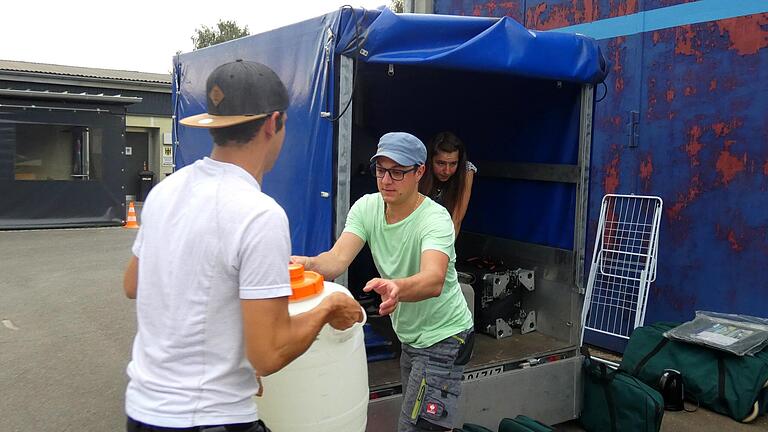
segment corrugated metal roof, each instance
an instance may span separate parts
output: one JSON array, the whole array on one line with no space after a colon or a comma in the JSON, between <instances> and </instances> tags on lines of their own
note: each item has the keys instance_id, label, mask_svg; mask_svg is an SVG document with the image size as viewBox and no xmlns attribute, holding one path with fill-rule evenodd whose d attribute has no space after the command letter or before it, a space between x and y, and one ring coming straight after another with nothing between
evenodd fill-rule
<instances>
[{"instance_id":1,"label":"corrugated metal roof","mask_svg":"<svg viewBox=\"0 0 768 432\"><path fill-rule=\"evenodd\" d=\"M153 83L170 85L171 81L171 74L162 74L132 71L92 68L51 64L6 60L0 59L0 71L18 72L56 76L66 76L73 77L92 78L102 80L115 80L120 81Z\"/></svg>"}]
</instances>

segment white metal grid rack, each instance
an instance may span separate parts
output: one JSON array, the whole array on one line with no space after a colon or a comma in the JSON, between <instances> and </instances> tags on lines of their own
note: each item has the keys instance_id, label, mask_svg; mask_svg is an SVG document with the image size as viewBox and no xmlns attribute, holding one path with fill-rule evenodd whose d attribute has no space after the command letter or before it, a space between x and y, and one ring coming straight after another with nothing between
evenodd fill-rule
<instances>
[{"instance_id":1,"label":"white metal grid rack","mask_svg":"<svg viewBox=\"0 0 768 432\"><path fill-rule=\"evenodd\" d=\"M634 329L643 325L650 284L656 280L659 231L663 202L661 198L652 196L620 195L609 194L603 198L582 315L582 342L585 329L627 339Z\"/></svg>"}]
</instances>

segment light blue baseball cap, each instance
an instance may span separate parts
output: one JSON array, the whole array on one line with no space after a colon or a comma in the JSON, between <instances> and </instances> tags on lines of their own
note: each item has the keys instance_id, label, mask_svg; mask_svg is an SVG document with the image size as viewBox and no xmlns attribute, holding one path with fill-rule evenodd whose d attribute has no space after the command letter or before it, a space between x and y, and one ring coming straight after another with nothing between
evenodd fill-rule
<instances>
[{"instance_id":1,"label":"light blue baseball cap","mask_svg":"<svg viewBox=\"0 0 768 432\"><path fill-rule=\"evenodd\" d=\"M411 134L403 132L390 132L381 137L378 144L377 152L369 161L374 162L377 157L383 156L391 159L401 166L423 165L426 161L427 153L426 148L422 141L415 136Z\"/></svg>"}]
</instances>

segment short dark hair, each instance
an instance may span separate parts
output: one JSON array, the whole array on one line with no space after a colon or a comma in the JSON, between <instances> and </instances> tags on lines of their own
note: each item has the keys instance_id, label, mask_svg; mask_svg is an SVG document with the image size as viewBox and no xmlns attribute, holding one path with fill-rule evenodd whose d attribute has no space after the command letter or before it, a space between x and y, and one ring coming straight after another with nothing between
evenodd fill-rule
<instances>
[{"instance_id":1,"label":"short dark hair","mask_svg":"<svg viewBox=\"0 0 768 432\"><path fill-rule=\"evenodd\" d=\"M223 146L242 146L249 142L261 129L269 116L260 119L223 128L213 128L209 129L211 135L216 145ZM277 120L277 127L276 131L278 132L282 129L284 113L279 111L280 115Z\"/></svg>"}]
</instances>

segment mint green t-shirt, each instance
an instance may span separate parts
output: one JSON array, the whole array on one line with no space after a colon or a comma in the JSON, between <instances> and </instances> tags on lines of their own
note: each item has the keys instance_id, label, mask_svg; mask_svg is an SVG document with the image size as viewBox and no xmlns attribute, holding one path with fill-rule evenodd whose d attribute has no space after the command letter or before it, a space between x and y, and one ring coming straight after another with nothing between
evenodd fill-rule
<instances>
[{"instance_id":1,"label":"mint green t-shirt","mask_svg":"<svg viewBox=\"0 0 768 432\"><path fill-rule=\"evenodd\" d=\"M450 258L442 293L437 297L415 302L401 302L391 316L394 330L401 342L417 348L425 348L473 326L472 317L458 283L455 267L454 228L449 213L445 208L426 197L416 210L404 220L390 225L385 220L384 203L379 192L361 197L350 209L344 231L354 234L369 244L375 264L382 278L395 279L413 276L420 271L421 253L427 250L436 250L444 253Z\"/></svg>"}]
</instances>

